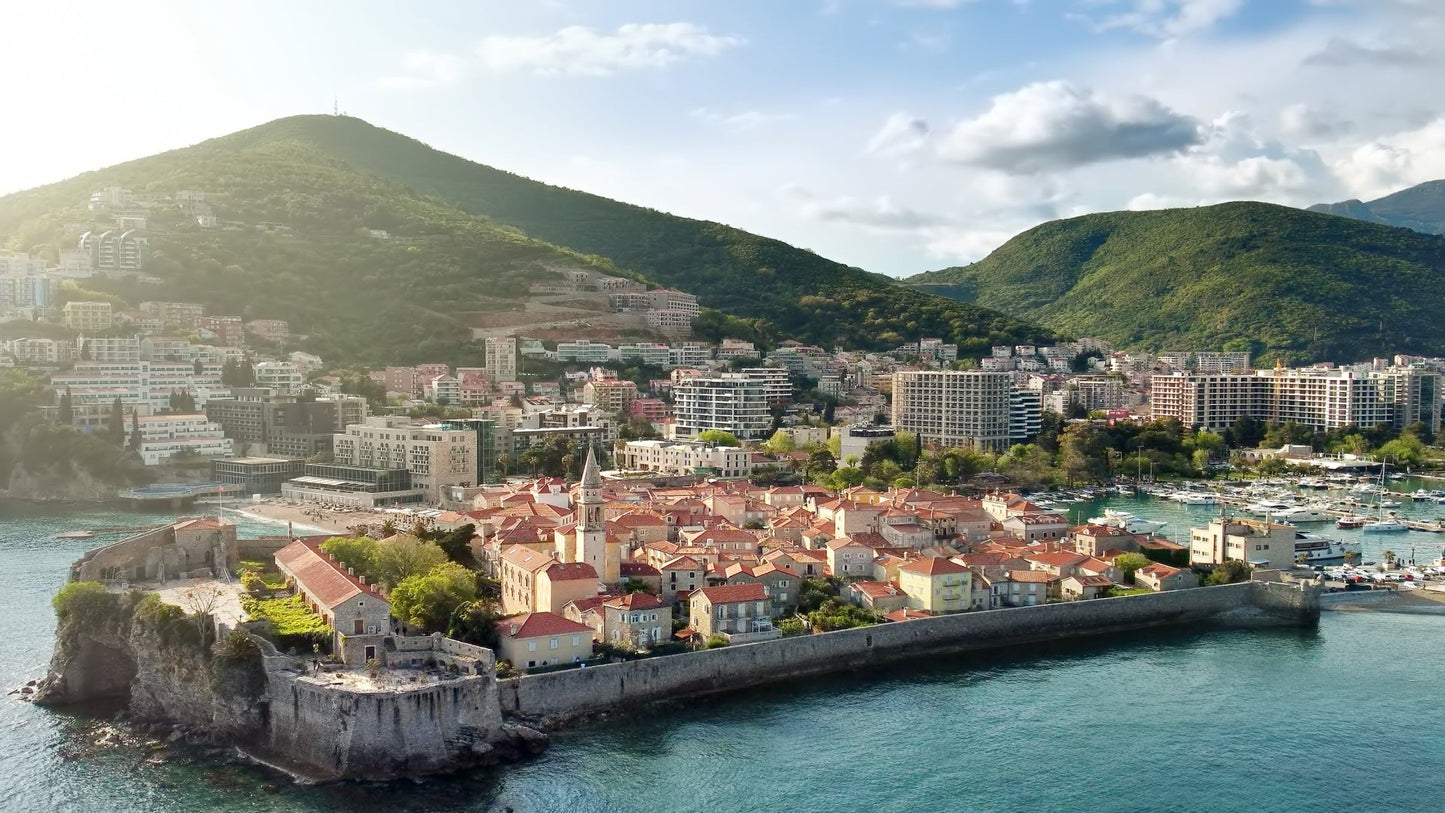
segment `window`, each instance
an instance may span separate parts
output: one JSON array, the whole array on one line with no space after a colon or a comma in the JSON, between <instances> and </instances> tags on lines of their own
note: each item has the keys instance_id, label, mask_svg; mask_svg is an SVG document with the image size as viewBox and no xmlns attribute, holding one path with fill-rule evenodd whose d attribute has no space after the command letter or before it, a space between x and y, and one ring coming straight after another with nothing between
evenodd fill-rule
<instances>
[{"instance_id":1,"label":"window","mask_svg":"<svg viewBox=\"0 0 1445 813\"><path fill-rule=\"evenodd\" d=\"M536 641L532 640L527 642L527 648L529 652L536 651Z\"/></svg>"},{"instance_id":2,"label":"window","mask_svg":"<svg viewBox=\"0 0 1445 813\"><path fill-rule=\"evenodd\" d=\"M556 637L549 639L549 649L557 649L559 645L559 641Z\"/></svg>"},{"instance_id":3,"label":"window","mask_svg":"<svg viewBox=\"0 0 1445 813\"><path fill-rule=\"evenodd\" d=\"M572 638L572 646L575 647L580 646L580 636L575 634Z\"/></svg>"}]
</instances>

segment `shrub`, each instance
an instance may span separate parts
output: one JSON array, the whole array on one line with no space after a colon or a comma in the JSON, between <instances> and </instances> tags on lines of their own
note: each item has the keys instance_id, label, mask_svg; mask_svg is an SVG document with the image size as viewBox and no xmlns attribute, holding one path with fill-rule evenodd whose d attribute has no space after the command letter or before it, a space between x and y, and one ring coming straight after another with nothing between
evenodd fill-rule
<instances>
[{"instance_id":1,"label":"shrub","mask_svg":"<svg viewBox=\"0 0 1445 813\"><path fill-rule=\"evenodd\" d=\"M100 582L71 582L64 585L51 601L59 619L63 620L75 615L85 618L112 611L116 603L115 599Z\"/></svg>"}]
</instances>

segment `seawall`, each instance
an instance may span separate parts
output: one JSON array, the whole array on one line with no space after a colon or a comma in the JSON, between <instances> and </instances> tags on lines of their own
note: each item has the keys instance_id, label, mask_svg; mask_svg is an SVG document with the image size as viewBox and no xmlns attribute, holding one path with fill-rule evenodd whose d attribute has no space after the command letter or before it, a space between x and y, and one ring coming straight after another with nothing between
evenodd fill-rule
<instances>
[{"instance_id":1,"label":"seawall","mask_svg":"<svg viewBox=\"0 0 1445 813\"><path fill-rule=\"evenodd\" d=\"M668 699L726 692L779 681L923 657L1152 628L1191 625L1313 625L1319 618L1319 587L1313 583L1246 583L1152 594L967 613L733 646L676 656L638 660L499 681L499 699L505 715L546 726L609 709Z\"/></svg>"}]
</instances>

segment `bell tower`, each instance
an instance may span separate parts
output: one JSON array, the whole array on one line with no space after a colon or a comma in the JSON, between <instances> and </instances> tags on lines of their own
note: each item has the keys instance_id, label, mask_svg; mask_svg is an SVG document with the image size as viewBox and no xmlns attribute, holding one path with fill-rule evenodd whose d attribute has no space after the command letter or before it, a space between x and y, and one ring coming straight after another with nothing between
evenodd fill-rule
<instances>
[{"instance_id":1,"label":"bell tower","mask_svg":"<svg viewBox=\"0 0 1445 813\"><path fill-rule=\"evenodd\" d=\"M600 470L595 457L595 448L590 445L580 485L580 497L576 511L577 520L575 535L577 551L574 560L591 564L597 572L599 580L606 584L613 584L620 581L620 560L609 554L606 538L604 503L601 493L601 481Z\"/></svg>"}]
</instances>

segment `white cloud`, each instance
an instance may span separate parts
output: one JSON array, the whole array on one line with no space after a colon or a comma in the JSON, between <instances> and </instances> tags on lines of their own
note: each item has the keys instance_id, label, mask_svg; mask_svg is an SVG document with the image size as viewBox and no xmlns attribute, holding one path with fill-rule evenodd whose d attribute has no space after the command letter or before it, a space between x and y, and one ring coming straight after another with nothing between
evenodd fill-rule
<instances>
[{"instance_id":1,"label":"white cloud","mask_svg":"<svg viewBox=\"0 0 1445 813\"><path fill-rule=\"evenodd\" d=\"M896 112L889 117L878 131L870 138L865 147L866 153L890 156L901 156L915 153L925 146L931 131L927 121L904 112Z\"/></svg>"},{"instance_id":2,"label":"white cloud","mask_svg":"<svg viewBox=\"0 0 1445 813\"><path fill-rule=\"evenodd\" d=\"M694 118L729 130L740 131L756 129L771 124L793 120L795 115L787 113L770 113L754 110L750 110L728 114L704 107L691 110L690 115Z\"/></svg>"},{"instance_id":3,"label":"white cloud","mask_svg":"<svg viewBox=\"0 0 1445 813\"><path fill-rule=\"evenodd\" d=\"M466 60L454 55L428 51L414 51L405 55L403 62L403 72L397 75L381 78L378 83L382 88L397 90L410 90L448 84L460 78L467 69Z\"/></svg>"},{"instance_id":4,"label":"white cloud","mask_svg":"<svg viewBox=\"0 0 1445 813\"><path fill-rule=\"evenodd\" d=\"M1109 15L1093 22L1094 29L1101 31L1124 29L1159 38L1172 39L1210 28L1239 9L1244 0L1132 0L1130 10Z\"/></svg>"},{"instance_id":5,"label":"white cloud","mask_svg":"<svg viewBox=\"0 0 1445 813\"><path fill-rule=\"evenodd\" d=\"M886 194L872 199L859 199L845 196L829 200L817 200L804 190L795 186L785 192L793 197L805 199L800 211L805 217L827 222L848 224L881 231L916 231L948 224L952 221L946 216L924 212L897 204Z\"/></svg>"},{"instance_id":6,"label":"white cloud","mask_svg":"<svg viewBox=\"0 0 1445 813\"><path fill-rule=\"evenodd\" d=\"M948 160L1020 174L1060 170L1106 161L1174 153L1199 142L1198 123L1143 95L1109 96L1062 81L1030 84L1016 91L994 97L990 108L982 115L955 125L939 146L939 154Z\"/></svg>"},{"instance_id":7,"label":"white cloud","mask_svg":"<svg viewBox=\"0 0 1445 813\"><path fill-rule=\"evenodd\" d=\"M1405 187L1445 177L1445 118L1438 118L1422 127L1382 137L1359 145L1334 164L1334 170L1353 196L1367 200L1391 193Z\"/></svg>"},{"instance_id":8,"label":"white cloud","mask_svg":"<svg viewBox=\"0 0 1445 813\"><path fill-rule=\"evenodd\" d=\"M1431 56L1408 45L1400 44L1372 46L1341 37L1334 37L1320 50L1306 57L1303 64L1309 66L1332 67L1352 67L1365 66L1388 67L1414 67L1431 62Z\"/></svg>"},{"instance_id":9,"label":"white cloud","mask_svg":"<svg viewBox=\"0 0 1445 813\"><path fill-rule=\"evenodd\" d=\"M482 64L493 70L503 72L526 72L547 75L571 75L604 76L630 70L660 69L690 58L713 57L745 43L740 37L710 34L704 27L689 23L625 24L612 33L603 33L581 26L570 26L545 36L493 36L485 38L476 50Z\"/></svg>"},{"instance_id":10,"label":"white cloud","mask_svg":"<svg viewBox=\"0 0 1445 813\"><path fill-rule=\"evenodd\" d=\"M1349 132L1353 127L1352 123L1330 110L1306 103L1295 103L1280 110L1280 126L1286 136L1304 138L1330 138Z\"/></svg>"}]
</instances>

